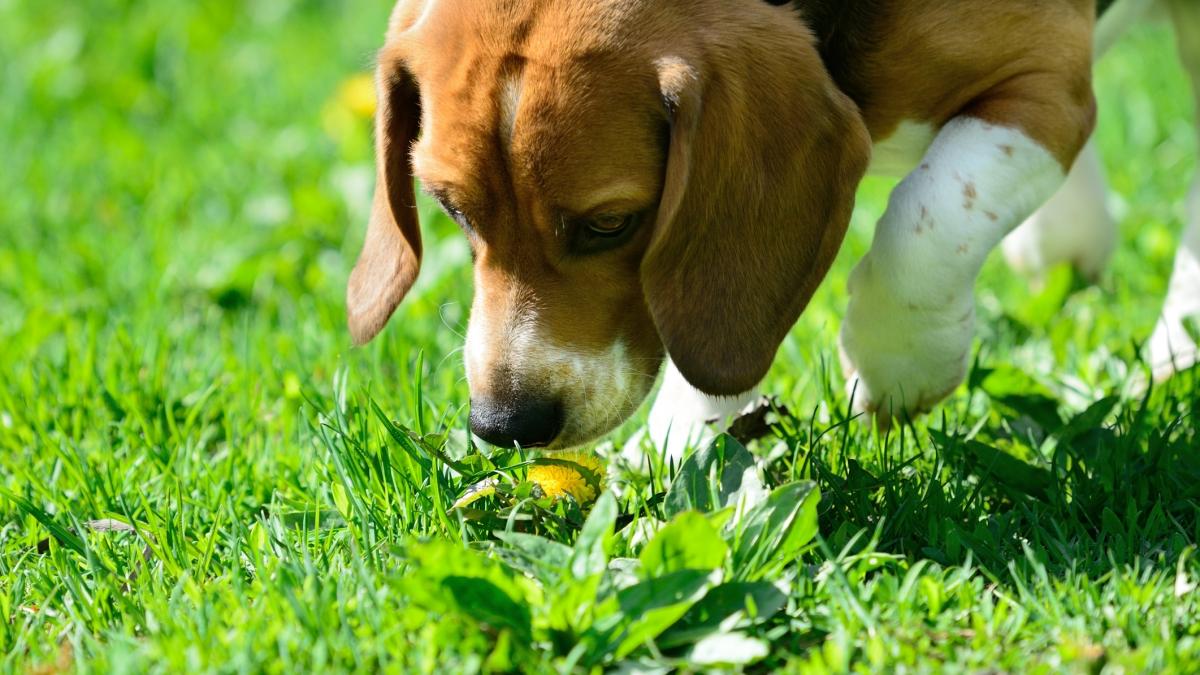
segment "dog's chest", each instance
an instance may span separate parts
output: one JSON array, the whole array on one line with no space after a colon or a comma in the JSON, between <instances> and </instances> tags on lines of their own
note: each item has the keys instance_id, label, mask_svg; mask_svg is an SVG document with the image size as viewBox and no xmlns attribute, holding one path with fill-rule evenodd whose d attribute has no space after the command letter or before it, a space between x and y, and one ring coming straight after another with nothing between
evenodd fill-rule
<instances>
[{"instance_id":1,"label":"dog's chest","mask_svg":"<svg viewBox=\"0 0 1200 675\"><path fill-rule=\"evenodd\" d=\"M932 143L936 134L935 128L927 123L903 121L891 135L874 143L868 174L902 177L916 167Z\"/></svg>"}]
</instances>

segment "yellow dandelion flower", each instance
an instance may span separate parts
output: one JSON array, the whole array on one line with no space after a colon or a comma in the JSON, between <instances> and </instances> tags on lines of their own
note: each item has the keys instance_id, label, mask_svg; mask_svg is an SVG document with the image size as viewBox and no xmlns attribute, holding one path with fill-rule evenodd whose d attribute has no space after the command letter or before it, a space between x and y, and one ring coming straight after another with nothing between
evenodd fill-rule
<instances>
[{"instance_id":1,"label":"yellow dandelion flower","mask_svg":"<svg viewBox=\"0 0 1200 675\"><path fill-rule=\"evenodd\" d=\"M364 127L374 115L376 107L376 98L372 76L365 73L359 73L351 76L342 81L326 103L321 114L322 126L331 139L343 146L354 148L360 153L369 150L369 134L365 132Z\"/></svg>"},{"instance_id":2,"label":"yellow dandelion flower","mask_svg":"<svg viewBox=\"0 0 1200 675\"><path fill-rule=\"evenodd\" d=\"M550 457L536 459L527 474L528 480L538 486L544 495L556 500L561 499L569 494L580 504L587 504L595 500L605 488L605 473L604 466L598 458L590 454L573 452L556 454Z\"/></svg>"},{"instance_id":3,"label":"yellow dandelion flower","mask_svg":"<svg viewBox=\"0 0 1200 675\"><path fill-rule=\"evenodd\" d=\"M358 117L363 118L370 118L374 115L376 107L376 95L373 77L369 74L362 73L351 77L341 83L337 96L340 105Z\"/></svg>"}]
</instances>

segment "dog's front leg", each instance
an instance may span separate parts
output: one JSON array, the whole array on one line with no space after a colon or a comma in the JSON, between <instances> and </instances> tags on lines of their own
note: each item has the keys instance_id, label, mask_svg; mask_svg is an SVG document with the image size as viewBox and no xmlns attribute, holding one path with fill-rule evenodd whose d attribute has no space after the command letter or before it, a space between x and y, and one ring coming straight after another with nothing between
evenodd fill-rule
<instances>
[{"instance_id":1,"label":"dog's front leg","mask_svg":"<svg viewBox=\"0 0 1200 675\"><path fill-rule=\"evenodd\" d=\"M856 411L874 414L879 422L925 412L960 385L968 369L974 326L974 284L985 258L1001 239L1050 197L1064 180L1063 163L1021 129L961 116L944 125L921 164L897 186L877 227L870 251L849 278L850 303L840 337L843 366Z\"/></svg>"},{"instance_id":2,"label":"dog's front leg","mask_svg":"<svg viewBox=\"0 0 1200 675\"><path fill-rule=\"evenodd\" d=\"M1190 368L1200 362L1200 348L1189 329L1190 321L1200 325L1200 174L1192 187L1188 208L1189 222L1182 236L1167 294L1160 317L1148 344L1149 358L1155 380L1164 381L1174 374Z\"/></svg>"},{"instance_id":3,"label":"dog's front leg","mask_svg":"<svg viewBox=\"0 0 1200 675\"><path fill-rule=\"evenodd\" d=\"M1150 361L1156 380L1163 380L1200 362L1200 348L1189 329L1189 324L1200 325L1200 170L1194 178L1188 204L1188 223L1181 237L1181 241L1163 310L1148 347ZM1196 103L1196 128L1200 133L1200 6L1187 0L1175 0L1169 4L1175 23L1178 46L1182 62L1191 79Z\"/></svg>"}]
</instances>

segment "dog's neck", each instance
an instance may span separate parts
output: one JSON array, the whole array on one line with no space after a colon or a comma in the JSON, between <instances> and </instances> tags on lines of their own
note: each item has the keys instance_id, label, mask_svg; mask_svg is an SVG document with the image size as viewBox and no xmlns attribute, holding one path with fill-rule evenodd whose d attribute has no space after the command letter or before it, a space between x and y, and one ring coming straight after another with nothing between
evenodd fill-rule
<instances>
[{"instance_id":1,"label":"dog's neck","mask_svg":"<svg viewBox=\"0 0 1200 675\"><path fill-rule=\"evenodd\" d=\"M895 13L904 11L905 2L898 0L767 0L770 4L793 7L808 25L818 40L820 54L831 76L840 88L864 110L873 104L871 90L867 78L882 65L874 60L880 40L884 38L883 32ZM1115 4L1117 0L1096 0L1097 17L1101 16Z\"/></svg>"}]
</instances>

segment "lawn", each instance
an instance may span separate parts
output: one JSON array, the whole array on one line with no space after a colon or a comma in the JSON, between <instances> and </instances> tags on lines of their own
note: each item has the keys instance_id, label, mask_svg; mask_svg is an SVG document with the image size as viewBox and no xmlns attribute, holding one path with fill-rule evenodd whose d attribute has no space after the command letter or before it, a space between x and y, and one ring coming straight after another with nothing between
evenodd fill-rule
<instances>
[{"instance_id":1,"label":"lawn","mask_svg":"<svg viewBox=\"0 0 1200 675\"><path fill-rule=\"evenodd\" d=\"M343 317L344 282L364 233L373 178L368 98L361 86L389 10L388 1L278 0L185 2L0 0L0 665L0 672L187 672L664 670L738 666L758 671L1197 672L1200 664L1200 377L1194 370L1146 393L1137 388L1139 343L1150 334L1167 282L1197 148L1190 98L1166 27L1141 26L1099 67L1100 147L1114 187L1111 205L1122 221L1122 246L1098 286L1085 286L1061 269L1036 290L992 259L981 282L977 359L969 383L931 417L884 436L847 417L834 345L849 268L864 253L891 184L872 178L862 188L851 234L831 275L785 344L764 388L784 405L766 436L741 444L731 438L651 474L614 469L606 495L589 508L541 498L526 479L532 456L468 445L461 348L470 296L469 254L455 227L424 202L428 259L419 283L379 341L352 350ZM498 493L452 509L473 484L491 476ZM602 454L637 430L637 418L596 449Z\"/></svg>"}]
</instances>

